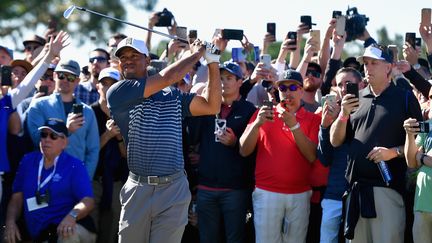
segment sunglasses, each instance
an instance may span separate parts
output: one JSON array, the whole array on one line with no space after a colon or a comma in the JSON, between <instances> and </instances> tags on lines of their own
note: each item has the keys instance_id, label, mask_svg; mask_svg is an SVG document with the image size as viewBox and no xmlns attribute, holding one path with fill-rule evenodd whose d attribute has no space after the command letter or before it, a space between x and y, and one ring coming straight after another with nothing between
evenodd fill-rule
<instances>
[{"instance_id":1,"label":"sunglasses","mask_svg":"<svg viewBox=\"0 0 432 243\"><path fill-rule=\"evenodd\" d=\"M49 80L54 81L54 79L52 75L43 75L41 78L41 80Z\"/></svg>"},{"instance_id":2,"label":"sunglasses","mask_svg":"<svg viewBox=\"0 0 432 243\"><path fill-rule=\"evenodd\" d=\"M313 77L317 78L320 78L321 77L321 73L317 71L311 70L307 70L306 72L306 76L308 76L310 73Z\"/></svg>"},{"instance_id":3,"label":"sunglasses","mask_svg":"<svg viewBox=\"0 0 432 243\"><path fill-rule=\"evenodd\" d=\"M40 137L45 139L49 136L52 140L56 140L60 137L62 137L62 138L64 137L55 133L41 132L40 135Z\"/></svg>"},{"instance_id":4,"label":"sunglasses","mask_svg":"<svg viewBox=\"0 0 432 243\"><path fill-rule=\"evenodd\" d=\"M89 62L92 63L94 63L95 59L98 63L102 63L107 61L107 58L100 56L96 56L98 57L93 57L89 58Z\"/></svg>"},{"instance_id":5,"label":"sunglasses","mask_svg":"<svg viewBox=\"0 0 432 243\"><path fill-rule=\"evenodd\" d=\"M67 75L63 73L58 73L58 78L61 80L67 79L68 82L74 82L76 78L76 76L74 75Z\"/></svg>"},{"instance_id":6,"label":"sunglasses","mask_svg":"<svg viewBox=\"0 0 432 243\"><path fill-rule=\"evenodd\" d=\"M296 84L292 84L288 85L280 84L278 87L279 91L284 92L288 91L286 90L293 91L297 91L300 87L300 86Z\"/></svg>"}]
</instances>

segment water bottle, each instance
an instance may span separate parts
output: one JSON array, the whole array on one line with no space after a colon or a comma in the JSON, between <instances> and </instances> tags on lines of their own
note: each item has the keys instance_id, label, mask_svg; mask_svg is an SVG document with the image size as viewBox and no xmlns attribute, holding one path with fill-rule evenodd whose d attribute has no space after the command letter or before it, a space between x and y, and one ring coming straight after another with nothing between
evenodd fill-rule
<instances>
[{"instance_id":1,"label":"water bottle","mask_svg":"<svg viewBox=\"0 0 432 243\"><path fill-rule=\"evenodd\" d=\"M388 187L389 185L389 184L392 179L392 175L390 171L388 166L385 161L380 161L378 164L379 169L384 181L385 182Z\"/></svg>"}]
</instances>

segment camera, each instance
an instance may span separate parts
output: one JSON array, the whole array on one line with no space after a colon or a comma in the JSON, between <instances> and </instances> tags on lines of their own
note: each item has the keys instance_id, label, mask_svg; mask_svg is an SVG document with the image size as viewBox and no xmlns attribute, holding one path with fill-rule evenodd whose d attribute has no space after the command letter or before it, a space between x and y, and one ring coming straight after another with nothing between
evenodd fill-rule
<instances>
[{"instance_id":1,"label":"camera","mask_svg":"<svg viewBox=\"0 0 432 243\"><path fill-rule=\"evenodd\" d=\"M165 8L164 8L162 12L158 12L157 14L159 17L159 21L154 25L160 27L165 27L172 26L172 21L173 17L174 17L172 13Z\"/></svg>"},{"instance_id":2,"label":"camera","mask_svg":"<svg viewBox=\"0 0 432 243\"><path fill-rule=\"evenodd\" d=\"M361 36L364 32L368 21L369 21L369 18L362 14L359 14L357 8L353 7L348 9L346 12L346 29L347 35L346 42L351 41L356 39Z\"/></svg>"}]
</instances>

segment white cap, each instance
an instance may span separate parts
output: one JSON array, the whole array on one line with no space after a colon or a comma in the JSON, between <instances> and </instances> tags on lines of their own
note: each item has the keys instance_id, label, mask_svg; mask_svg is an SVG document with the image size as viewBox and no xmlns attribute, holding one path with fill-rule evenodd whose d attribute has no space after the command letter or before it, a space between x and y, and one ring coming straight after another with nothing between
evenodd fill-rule
<instances>
[{"instance_id":1,"label":"white cap","mask_svg":"<svg viewBox=\"0 0 432 243\"><path fill-rule=\"evenodd\" d=\"M110 78L116 81L119 81L121 78L120 73L117 69L110 67L109 67L101 70L100 75L99 73L98 81L100 81L104 78Z\"/></svg>"},{"instance_id":2,"label":"white cap","mask_svg":"<svg viewBox=\"0 0 432 243\"><path fill-rule=\"evenodd\" d=\"M129 47L134 49L140 53L146 55L148 58L149 54L145 41L140 40L130 37L126 37L128 38L123 39L118 45L117 49L115 53L115 56L119 58L120 57L119 55L121 50L126 47Z\"/></svg>"}]
</instances>

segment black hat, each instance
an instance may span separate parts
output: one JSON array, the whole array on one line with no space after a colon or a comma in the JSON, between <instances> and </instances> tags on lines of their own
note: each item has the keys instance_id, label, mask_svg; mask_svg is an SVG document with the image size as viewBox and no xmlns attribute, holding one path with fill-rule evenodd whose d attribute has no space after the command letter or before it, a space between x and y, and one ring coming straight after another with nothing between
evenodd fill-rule
<instances>
[{"instance_id":1,"label":"black hat","mask_svg":"<svg viewBox=\"0 0 432 243\"><path fill-rule=\"evenodd\" d=\"M294 70L290 69L286 70L285 70L283 74L283 78L277 81L277 82L290 81L294 81L303 86L303 79L301 73L298 72Z\"/></svg>"},{"instance_id":2,"label":"black hat","mask_svg":"<svg viewBox=\"0 0 432 243\"><path fill-rule=\"evenodd\" d=\"M63 135L67 137L68 135L68 130L64 121L60 119L54 118L49 118L45 123L44 125L38 128L38 130L40 130L45 129L45 128L50 130L58 135Z\"/></svg>"},{"instance_id":3,"label":"black hat","mask_svg":"<svg viewBox=\"0 0 432 243\"><path fill-rule=\"evenodd\" d=\"M46 40L44 38L37 35L33 35L33 36L23 41L23 45L26 46L27 44L32 42L37 43L43 46L44 44L45 46Z\"/></svg>"}]
</instances>

